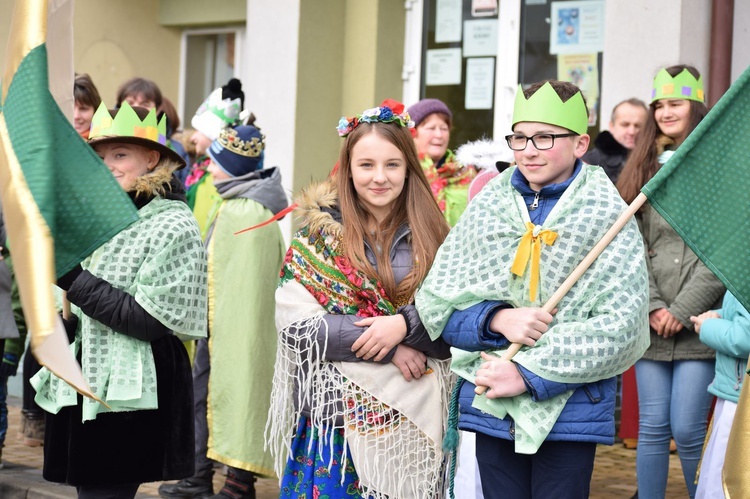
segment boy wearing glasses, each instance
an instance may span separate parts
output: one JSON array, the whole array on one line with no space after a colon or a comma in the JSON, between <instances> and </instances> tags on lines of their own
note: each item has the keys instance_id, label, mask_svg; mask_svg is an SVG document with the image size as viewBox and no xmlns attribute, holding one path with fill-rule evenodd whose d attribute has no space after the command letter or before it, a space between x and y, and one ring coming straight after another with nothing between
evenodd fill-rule
<instances>
[{"instance_id":1,"label":"boy wearing glasses","mask_svg":"<svg viewBox=\"0 0 750 499\"><path fill-rule=\"evenodd\" d=\"M599 167L583 165L580 159L588 147L587 123L588 113L583 96L577 86L554 80L535 84L516 96L512 133L506 137L517 164L490 182L475 198L443 244L415 301L421 318L432 338L441 336L454 347L452 369L460 376L458 428L476 433L476 454L485 498L587 498L597 444L613 444L616 376L627 369L642 355L648 344L648 281L641 237L634 220L630 220L550 314L541 308L626 208L617 191ZM511 362L499 358L512 342L524 345ZM484 395L475 395L475 387L486 387Z\"/></svg>"}]
</instances>

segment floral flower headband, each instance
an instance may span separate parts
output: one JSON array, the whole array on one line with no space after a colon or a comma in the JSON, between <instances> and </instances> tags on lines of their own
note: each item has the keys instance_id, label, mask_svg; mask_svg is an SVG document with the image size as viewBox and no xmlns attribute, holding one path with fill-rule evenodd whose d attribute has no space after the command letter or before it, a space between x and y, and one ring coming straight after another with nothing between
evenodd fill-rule
<instances>
[{"instance_id":1,"label":"floral flower headband","mask_svg":"<svg viewBox=\"0 0 750 499\"><path fill-rule=\"evenodd\" d=\"M338 136L345 137L350 133L361 123L373 123L377 122L388 123L395 123L402 127L413 129L415 125L411 119L403 104L391 99L385 99L380 106L363 111L363 113L352 118L342 117L337 126Z\"/></svg>"}]
</instances>

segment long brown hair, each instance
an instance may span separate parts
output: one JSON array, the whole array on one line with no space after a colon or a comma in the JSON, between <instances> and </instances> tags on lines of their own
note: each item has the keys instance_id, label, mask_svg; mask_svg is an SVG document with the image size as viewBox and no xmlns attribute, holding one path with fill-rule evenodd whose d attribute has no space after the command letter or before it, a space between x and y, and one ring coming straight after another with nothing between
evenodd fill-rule
<instances>
[{"instance_id":1,"label":"long brown hair","mask_svg":"<svg viewBox=\"0 0 750 499\"><path fill-rule=\"evenodd\" d=\"M420 166L415 145L408 129L395 123L360 123L347 137L340 153L337 177L340 207L343 221L343 252L352 264L382 284L390 300L395 303L410 301L419 285L425 277L431 266L437 251L449 231L449 227L435 201L428 182ZM406 162L406 177L403 189L390 213L379 226L374 236L369 233L368 226L379 224L359 199L351 178L351 154L354 146L364 135L374 133L387 140L401 150ZM413 267L397 287L390 261L390 248L398 228L405 223L410 225ZM364 241L368 241L373 248L379 246L385 250L376 253L378 273L366 259Z\"/></svg>"},{"instance_id":2,"label":"long brown hair","mask_svg":"<svg viewBox=\"0 0 750 499\"><path fill-rule=\"evenodd\" d=\"M639 135L635 147L629 155L617 182L617 187L622 197L627 203L631 203L638 195L641 189L656 173L660 168L658 157L666 146L674 144L673 139L661 133L655 118L655 101L649 105L647 122ZM692 132L708 111L704 103L689 99L690 113L690 119L688 127L688 133ZM675 65L665 69L669 74L674 77L686 69L697 78L701 76L695 67L684 65Z\"/></svg>"}]
</instances>

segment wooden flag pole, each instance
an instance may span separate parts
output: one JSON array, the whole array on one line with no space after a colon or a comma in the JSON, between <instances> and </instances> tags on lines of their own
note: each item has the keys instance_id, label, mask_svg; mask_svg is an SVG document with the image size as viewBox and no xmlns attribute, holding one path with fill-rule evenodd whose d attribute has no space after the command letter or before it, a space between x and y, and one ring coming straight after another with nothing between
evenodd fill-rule
<instances>
[{"instance_id":1,"label":"wooden flag pole","mask_svg":"<svg viewBox=\"0 0 750 499\"><path fill-rule=\"evenodd\" d=\"M69 300L68 302L67 295L67 291L63 291L62 296L62 318L66 320L70 319L72 313L71 310L71 304Z\"/></svg>"},{"instance_id":2,"label":"wooden flag pole","mask_svg":"<svg viewBox=\"0 0 750 499\"><path fill-rule=\"evenodd\" d=\"M620 216L605 234L580 263L571 273L557 290L541 308L550 314L559 302L614 238L629 220L646 202L647 198L645 194L640 193ZM501 360L510 361L523 345L514 342L502 355ZM487 387L483 386L476 386L475 393L481 395L486 391Z\"/></svg>"}]
</instances>

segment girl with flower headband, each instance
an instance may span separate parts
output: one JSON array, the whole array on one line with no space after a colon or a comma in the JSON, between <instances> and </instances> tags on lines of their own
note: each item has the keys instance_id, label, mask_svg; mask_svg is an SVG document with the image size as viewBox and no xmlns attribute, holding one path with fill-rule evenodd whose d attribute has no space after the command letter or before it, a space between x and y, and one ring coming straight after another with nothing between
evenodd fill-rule
<instances>
[{"instance_id":1,"label":"girl with flower headband","mask_svg":"<svg viewBox=\"0 0 750 499\"><path fill-rule=\"evenodd\" d=\"M635 365L639 404L639 433L636 462L639 497L663 497L667 486L670 437L675 439L689 496L694 497L696 490L695 478L707 430L706 423L712 396L706 391L714 376L714 349L701 343L699 336L694 333L690 317L719 308L725 288L718 278L705 266L664 218L647 204L636 214L646 247L650 288L649 318L650 332L650 347ZM617 187L626 202L631 202L709 111L704 103L702 77L692 66L676 65L661 70L654 78L651 103L646 124L618 179Z\"/></svg>"},{"instance_id":2,"label":"girl with flower headband","mask_svg":"<svg viewBox=\"0 0 750 499\"><path fill-rule=\"evenodd\" d=\"M297 199L302 226L294 237L285 260L277 295L276 317L279 339L268 433L281 483L281 497L342 497L435 498L442 494L443 458L441 446L448 394L447 348L445 342L430 340L414 307L413 298L448 230L423 174L409 130L412 123L402 104L388 99L380 107L370 109L354 118L342 118L337 129L345 141L341 150L338 171L327 180L306 188Z\"/></svg>"}]
</instances>

